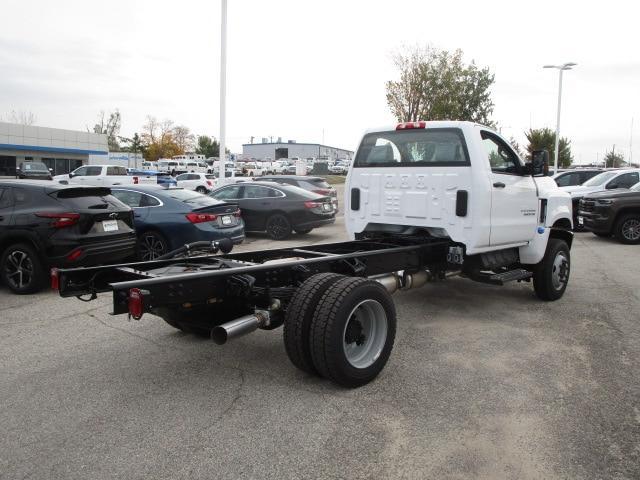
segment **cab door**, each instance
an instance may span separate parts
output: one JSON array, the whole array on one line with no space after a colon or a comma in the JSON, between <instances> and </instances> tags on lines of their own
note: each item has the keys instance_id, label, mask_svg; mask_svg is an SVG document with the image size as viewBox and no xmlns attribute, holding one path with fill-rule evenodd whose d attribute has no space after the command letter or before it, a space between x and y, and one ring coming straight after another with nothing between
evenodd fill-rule
<instances>
[{"instance_id":1,"label":"cab door","mask_svg":"<svg viewBox=\"0 0 640 480\"><path fill-rule=\"evenodd\" d=\"M491 167L490 179L491 197L491 211L490 246L496 246L527 242L535 236L538 220L538 202L536 185L532 176L523 174L523 163L507 142L493 132L482 130L481 135L483 145L487 155L487 161Z\"/></svg>"}]
</instances>

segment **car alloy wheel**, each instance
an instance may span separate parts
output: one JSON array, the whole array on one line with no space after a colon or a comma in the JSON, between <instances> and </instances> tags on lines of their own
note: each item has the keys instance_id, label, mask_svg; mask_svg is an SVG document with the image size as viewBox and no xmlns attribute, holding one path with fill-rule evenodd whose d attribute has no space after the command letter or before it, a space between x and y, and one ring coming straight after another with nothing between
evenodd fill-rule
<instances>
[{"instance_id":1,"label":"car alloy wheel","mask_svg":"<svg viewBox=\"0 0 640 480\"><path fill-rule=\"evenodd\" d=\"M139 254L142 261L154 260L167 253L167 246L164 240L157 234L150 232L142 235L139 240Z\"/></svg>"},{"instance_id":2,"label":"car alloy wheel","mask_svg":"<svg viewBox=\"0 0 640 480\"><path fill-rule=\"evenodd\" d=\"M33 280L34 270L33 262L29 256L28 253L17 249L7 256L5 264L5 280L10 283L10 286L17 290L21 290L30 285Z\"/></svg>"},{"instance_id":3,"label":"car alloy wheel","mask_svg":"<svg viewBox=\"0 0 640 480\"><path fill-rule=\"evenodd\" d=\"M623 237L627 240L634 242L640 240L640 220L634 218L630 218L624 222L621 229Z\"/></svg>"}]
</instances>

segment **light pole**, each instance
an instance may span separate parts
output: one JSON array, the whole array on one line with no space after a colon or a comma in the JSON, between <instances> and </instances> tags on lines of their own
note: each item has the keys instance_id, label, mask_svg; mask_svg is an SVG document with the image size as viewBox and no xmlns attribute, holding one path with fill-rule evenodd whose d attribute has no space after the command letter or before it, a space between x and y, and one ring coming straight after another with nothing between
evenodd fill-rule
<instances>
[{"instance_id":1,"label":"light pole","mask_svg":"<svg viewBox=\"0 0 640 480\"><path fill-rule=\"evenodd\" d=\"M557 107L557 120L555 140L554 168L554 175L558 173L559 142L560 128L561 103L562 93L562 85L563 71L571 69L578 64L571 62L560 65L546 65L542 68L550 68L557 69L559 72L558 104Z\"/></svg>"},{"instance_id":2,"label":"light pole","mask_svg":"<svg viewBox=\"0 0 640 480\"><path fill-rule=\"evenodd\" d=\"M226 77L226 57L227 47L226 43L227 37L227 0L221 0L221 47L220 70L220 131L219 154L219 183L223 186L226 182L226 174L225 170L226 154Z\"/></svg>"}]
</instances>

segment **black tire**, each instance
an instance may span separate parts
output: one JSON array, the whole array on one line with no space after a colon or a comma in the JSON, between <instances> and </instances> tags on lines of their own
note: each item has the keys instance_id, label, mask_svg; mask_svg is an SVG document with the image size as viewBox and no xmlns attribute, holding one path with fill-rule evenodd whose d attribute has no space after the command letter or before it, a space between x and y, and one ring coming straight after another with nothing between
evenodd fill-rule
<instances>
[{"instance_id":1,"label":"black tire","mask_svg":"<svg viewBox=\"0 0 640 480\"><path fill-rule=\"evenodd\" d=\"M313 363L317 371L323 376L344 387L355 388L366 384L373 380L385 366L392 350L396 331L396 314L394 305L390 295L383 286L373 280L349 277L333 283L321 297L312 319L310 341ZM363 305L372 305L379 322L378 327L373 329L374 335L365 336L361 320L356 311L360 311ZM347 357L347 350L356 346L363 346L371 363L357 365ZM359 329L355 332L351 332L352 325Z\"/></svg>"},{"instance_id":2,"label":"black tire","mask_svg":"<svg viewBox=\"0 0 640 480\"><path fill-rule=\"evenodd\" d=\"M307 228L309 229L294 229L296 233L300 235L304 235L310 233L313 229L311 228Z\"/></svg>"},{"instance_id":3,"label":"black tire","mask_svg":"<svg viewBox=\"0 0 640 480\"><path fill-rule=\"evenodd\" d=\"M313 363L310 342L310 332L313 315L320 299L328 287L345 276L332 273L324 273L311 276L296 290L286 310L283 332L283 337L286 353L294 366L307 373L317 375L318 373Z\"/></svg>"},{"instance_id":4,"label":"black tire","mask_svg":"<svg viewBox=\"0 0 640 480\"><path fill-rule=\"evenodd\" d=\"M202 186L198 186L195 190L197 192L202 194L206 194L207 193L207 189L206 188Z\"/></svg>"},{"instance_id":5,"label":"black tire","mask_svg":"<svg viewBox=\"0 0 640 480\"><path fill-rule=\"evenodd\" d=\"M544 257L541 262L534 267L533 274L533 284L536 295L541 299L547 301L554 301L562 297L566 289L568 283L570 272L570 252L567 243L563 240L550 237Z\"/></svg>"},{"instance_id":6,"label":"black tire","mask_svg":"<svg viewBox=\"0 0 640 480\"><path fill-rule=\"evenodd\" d=\"M620 217L617 221L614 228L614 237L620 242L624 244L636 244L640 243L640 215L636 214L628 214Z\"/></svg>"},{"instance_id":7,"label":"black tire","mask_svg":"<svg viewBox=\"0 0 640 480\"><path fill-rule=\"evenodd\" d=\"M146 231L139 235L137 244L139 260L144 261L153 260L165 254L169 251L168 244L165 238L159 233L155 231Z\"/></svg>"},{"instance_id":8,"label":"black tire","mask_svg":"<svg viewBox=\"0 0 640 480\"><path fill-rule=\"evenodd\" d=\"M0 259L0 276L3 282L13 293L20 294L29 294L34 293L42 289L45 285L47 276L41 261L33 247L24 243L19 243L10 246L5 249Z\"/></svg>"},{"instance_id":9,"label":"black tire","mask_svg":"<svg viewBox=\"0 0 640 480\"><path fill-rule=\"evenodd\" d=\"M275 214L267 219L266 226L266 231L270 238L277 240L283 240L287 238L291 235L292 229L291 223L285 215L281 214Z\"/></svg>"}]
</instances>

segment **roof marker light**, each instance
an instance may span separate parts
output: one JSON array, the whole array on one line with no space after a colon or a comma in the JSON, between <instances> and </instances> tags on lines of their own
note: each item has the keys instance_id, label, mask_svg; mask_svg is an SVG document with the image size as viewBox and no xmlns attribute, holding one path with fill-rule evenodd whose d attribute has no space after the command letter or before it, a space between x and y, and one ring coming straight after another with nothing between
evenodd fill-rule
<instances>
[{"instance_id":1,"label":"roof marker light","mask_svg":"<svg viewBox=\"0 0 640 480\"><path fill-rule=\"evenodd\" d=\"M426 121L416 121L414 122L406 122L398 123L395 130L419 129L423 129L426 128Z\"/></svg>"}]
</instances>

